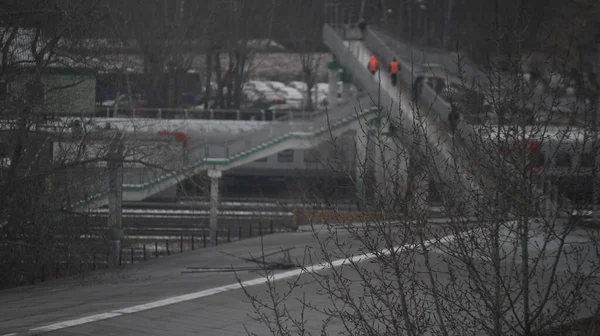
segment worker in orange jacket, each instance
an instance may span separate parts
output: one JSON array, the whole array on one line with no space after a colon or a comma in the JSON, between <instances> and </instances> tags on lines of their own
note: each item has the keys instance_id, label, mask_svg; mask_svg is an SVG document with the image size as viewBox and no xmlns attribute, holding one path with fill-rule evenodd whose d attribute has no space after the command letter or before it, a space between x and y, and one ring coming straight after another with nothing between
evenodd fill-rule
<instances>
[{"instance_id":1,"label":"worker in orange jacket","mask_svg":"<svg viewBox=\"0 0 600 336\"><path fill-rule=\"evenodd\" d=\"M374 75L378 69L378 62L375 56L374 55L370 57L367 67L370 72Z\"/></svg>"},{"instance_id":2,"label":"worker in orange jacket","mask_svg":"<svg viewBox=\"0 0 600 336\"><path fill-rule=\"evenodd\" d=\"M388 72L389 72L391 80L392 85L395 86L397 85L397 77L400 67L399 69L399 64L396 59L397 58L393 58L393 59L389 64Z\"/></svg>"}]
</instances>

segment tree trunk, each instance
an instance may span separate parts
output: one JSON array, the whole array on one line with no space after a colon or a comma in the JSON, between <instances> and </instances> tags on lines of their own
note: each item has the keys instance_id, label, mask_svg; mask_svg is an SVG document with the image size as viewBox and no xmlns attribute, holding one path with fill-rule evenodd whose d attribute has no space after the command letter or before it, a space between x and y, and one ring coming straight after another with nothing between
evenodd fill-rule
<instances>
[{"instance_id":1,"label":"tree trunk","mask_svg":"<svg viewBox=\"0 0 600 336\"><path fill-rule=\"evenodd\" d=\"M214 54L215 58L215 71L216 81L218 85L216 97L216 101L218 106L222 108L224 106L223 87L222 83L223 81L222 76L222 72L220 58L221 55L219 51Z\"/></svg>"},{"instance_id":2,"label":"tree trunk","mask_svg":"<svg viewBox=\"0 0 600 336\"><path fill-rule=\"evenodd\" d=\"M172 108L176 107L176 80L177 72L174 73L170 71L167 75L167 102L166 107L168 108Z\"/></svg>"},{"instance_id":3,"label":"tree trunk","mask_svg":"<svg viewBox=\"0 0 600 336\"><path fill-rule=\"evenodd\" d=\"M234 108L241 108L242 91L242 87L244 79L244 72L246 61L246 52L242 53L238 53L236 56L236 65L234 83Z\"/></svg>"},{"instance_id":4,"label":"tree trunk","mask_svg":"<svg viewBox=\"0 0 600 336\"><path fill-rule=\"evenodd\" d=\"M314 74L315 69L313 67L313 59L311 54L300 55L303 75L303 79L307 87L306 95L307 99L305 109L309 111L313 111L314 109L315 102L313 101L312 90L315 81ZM333 101L331 97L329 97L328 100Z\"/></svg>"},{"instance_id":5,"label":"tree trunk","mask_svg":"<svg viewBox=\"0 0 600 336\"><path fill-rule=\"evenodd\" d=\"M309 111L313 111L315 103L314 105L312 94L312 89L314 86L314 80L313 80L309 70L304 72L304 79L307 86L307 91L306 95L307 99L305 109ZM332 99L328 98L329 101L332 101Z\"/></svg>"},{"instance_id":6,"label":"tree trunk","mask_svg":"<svg viewBox=\"0 0 600 336\"><path fill-rule=\"evenodd\" d=\"M213 49L214 48L210 47L207 52L205 56L206 64L205 87L204 102L204 108L207 109L209 108L209 101L211 97L211 83L213 71Z\"/></svg>"},{"instance_id":7,"label":"tree trunk","mask_svg":"<svg viewBox=\"0 0 600 336\"><path fill-rule=\"evenodd\" d=\"M237 57L237 52L233 52L229 54L228 61L228 68L224 83L227 89L226 100L226 108L232 108L233 104L233 89L234 85L233 84L236 76L236 72L237 64L236 65Z\"/></svg>"}]
</instances>

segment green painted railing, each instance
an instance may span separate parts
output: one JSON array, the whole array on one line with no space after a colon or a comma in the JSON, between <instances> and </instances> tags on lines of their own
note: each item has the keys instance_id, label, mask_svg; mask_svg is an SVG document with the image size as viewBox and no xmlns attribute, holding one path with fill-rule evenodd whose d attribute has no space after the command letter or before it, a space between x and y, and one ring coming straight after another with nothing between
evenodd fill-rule
<instances>
[{"instance_id":1,"label":"green painted railing","mask_svg":"<svg viewBox=\"0 0 600 336\"><path fill-rule=\"evenodd\" d=\"M176 182L183 178L194 174L201 170L205 169L209 166L223 166L235 164L235 162L253 155L257 153L263 152L267 149L286 141L293 140L306 140L320 136L329 131L333 131L349 124L370 116L378 112L377 108L364 109L362 113L355 114L351 117L343 117L339 119L334 123L330 125L324 126L315 131L309 132L290 132L278 138L266 142L240 154L237 154L229 158L206 158L190 166L188 166L176 172L171 172L146 183L131 185L123 185L123 192L136 192L145 190L149 190L167 181L172 181ZM107 192L97 194L79 202L74 205L75 208L84 207L107 196Z\"/></svg>"}]
</instances>

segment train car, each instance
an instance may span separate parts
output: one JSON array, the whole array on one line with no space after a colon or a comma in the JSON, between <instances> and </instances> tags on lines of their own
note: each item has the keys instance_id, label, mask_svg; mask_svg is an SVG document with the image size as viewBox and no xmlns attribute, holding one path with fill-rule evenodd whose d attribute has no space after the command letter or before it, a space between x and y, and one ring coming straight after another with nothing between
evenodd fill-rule
<instances>
[{"instance_id":1,"label":"train car","mask_svg":"<svg viewBox=\"0 0 600 336\"><path fill-rule=\"evenodd\" d=\"M557 126L553 127L544 127L536 126L518 127L494 129L487 127L481 126L474 129L479 135L484 146L490 146L484 149L486 153L494 153L503 157L503 161L512 166L516 173L523 172L525 168L532 176L543 177L559 187L560 191L571 198L588 197L592 191L593 183L591 183L594 164L594 149L593 136L586 134L586 130L582 128Z\"/></svg>"}]
</instances>

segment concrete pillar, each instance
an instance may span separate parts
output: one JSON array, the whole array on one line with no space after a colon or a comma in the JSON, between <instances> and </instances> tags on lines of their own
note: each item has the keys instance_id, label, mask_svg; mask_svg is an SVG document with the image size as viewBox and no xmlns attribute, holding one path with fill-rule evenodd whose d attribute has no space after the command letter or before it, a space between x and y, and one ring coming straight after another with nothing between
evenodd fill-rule
<instances>
[{"instance_id":1,"label":"concrete pillar","mask_svg":"<svg viewBox=\"0 0 600 336\"><path fill-rule=\"evenodd\" d=\"M351 89L350 91L351 83L347 82L343 82L342 85L342 96L341 98L342 102L346 102L350 100L351 94Z\"/></svg>"},{"instance_id":2,"label":"concrete pillar","mask_svg":"<svg viewBox=\"0 0 600 336\"><path fill-rule=\"evenodd\" d=\"M372 200L375 193L376 183L376 161L375 163L376 158L375 154L377 150L373 132L370 125L363 125L362 129L357 130L356 143L356 165L355 169L356 179L356 186L360 196L364 201Z\"/></svg>"},{"instance_id":3,"label":"concrete pillar","mask_svg":"<svg viewBox=\"0 0 600 336\"><path fill-rule=\"evenodd\" d=\"M426 158L422 158L420 154L414 150L411 154L409 165L407 196L408 213L417 218L423 217L428 215L429 205L429 182L430 184L427 168L423 161Z\"/></svg>"},{"instance_id":4,"label":"concrete pillar","mask_svg":"<svg viewBox=\"0 0 600 336\"><path fill-rule=\"evenodd\" d=\"M108 186L109 190L108 203L109 210L108 215L108 225L109 229L107 237L110 242L109 267L117 267L120 263L120 257L121 241L124 236L122 228L122 217L123 175L123 159L124 145L122 139L122 134L118 133L111 143L108 160Z\"/></svg>"},{"instance_id":5,"label":"concrete pillar","mask_svg":"<svg viewBox=\"0 0 600 336\"><path fill-rule=\"evenodd\" d=\"M543 215L546 220L550 220L552 216L552 188L551 183L549 180L545 180L544 187L542 190L544 195L543 202Z\"/></svg>"},{"instance_id":6,"label":"concrete pillar","mask_svg":"<svg viewBox=\"0 0 600 336\"><path fill-rule=\"evenodd\" d=\"M337 95L338 89L338 84L339 70L336 68L330 68L328 71L328 79L329 85L328 90L329 88L327 101L329 106L334 106L338 104L338 99Z\"/></svg>"},{"instance_id":7,"label":"concrete pillar","mask_svg":"<svg viewBox=\"0 0 600 336\"><path fill-rule=\"evenodd\" d=\"M364 129L357 129L355 137L355 185L357 196L359 203L363 206L366 200L365 180L366 164L366 159L368 140L368 135L364 131Z\"/></svg>"},{"instance_id":8,"label":"concrete pillar","mask_svg":"<svg viewBox=\"0 0 600 336\"><path fill-rule=\"evenodd\" d=\"M408 156L399 140L389 136L384 139L383 150L382 154L378 148L376 155L377 156L376 165L376 182L378 186L381 186L380 191L385 192L385 196L391 205L393 203L397 205L406 197Z\"/></svg>"},{"instance_id":9,"label":"concrete pillar","mask_svg":"<svg viewBox=\"0 0 600 336\"><path fill-rule=\"evenodd\" d=\"M208 176L210 179L210 240L212 244L215 244L217 238L218 222L218 215L219 193L219 182L222 175L222 171L218 170L208 170Z\"/></svg>"},{"instance_id":10,"label":"concrete pillar","mask_svg":"<svg viewBox=\"0 0 600 336\"><path fill-rule=\"evenodd\" d=\"M429 214L429 190L430 180L427 171L422 171L417 173L413 182L415 183L414 194L414 199L415 211L421 216L427 217Z\"/></svg>"}]
</instances>

